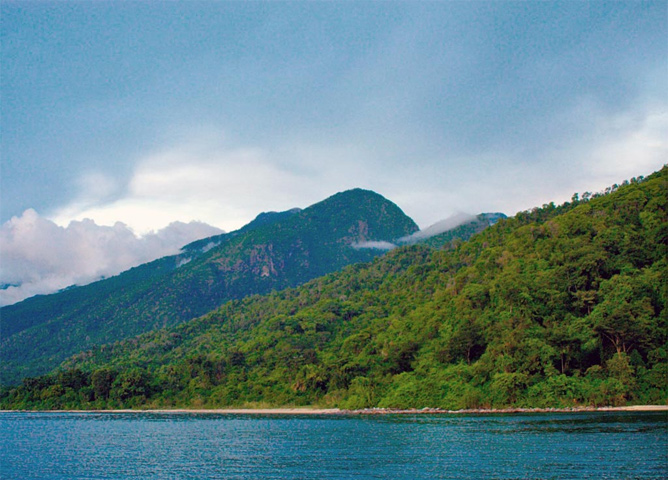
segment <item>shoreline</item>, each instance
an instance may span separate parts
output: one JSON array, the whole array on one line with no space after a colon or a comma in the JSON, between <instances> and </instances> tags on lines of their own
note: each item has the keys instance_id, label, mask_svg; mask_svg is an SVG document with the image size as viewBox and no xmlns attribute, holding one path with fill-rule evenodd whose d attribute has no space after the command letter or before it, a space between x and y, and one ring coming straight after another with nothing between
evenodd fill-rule
<instances>
[{"instance_id":1,"label":"shoreline","mask_svg":"<svg viewBox=\"0 0 668 480\"><path fill-rule=\"evenodd\" d=\"M0 413L22 412L45 413L141 413L168 414L193 414L216 415L343 415L347 416L382 415L392 414L397 415L430 415L437 414L460 415L510 414L555 413L610 412L668 412L668 405L635 405L633 406L611 407L580 407L558 408L521 408L448 410L436 408L409 409L371 408L355 410L347 410L335 408L295 407L263 408L236 408L202 409L177 408L173 409L125 409L103 410L0 410Z\"/></svg>"}]
</instances>

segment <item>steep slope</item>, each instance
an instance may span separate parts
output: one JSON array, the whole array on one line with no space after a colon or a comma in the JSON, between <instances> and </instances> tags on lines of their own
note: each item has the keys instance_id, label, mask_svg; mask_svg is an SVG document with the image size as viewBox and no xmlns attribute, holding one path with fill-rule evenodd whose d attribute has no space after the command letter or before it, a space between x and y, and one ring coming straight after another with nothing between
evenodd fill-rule
<instances>
[{"instance_id":1,"label":"steep slope","mask_svg":"<svg viewBox=\"0 0 668 480\"><path fill-rule=\"evenodd\" d=\"M303 210L262 214L253 222L240 230L196 242L185 247L180 255L164 258L133 269L113 278L52 295L33 298L1 310L2 341L0 351L3 384L12 384L24 377L48 372L73 353L103 343L110 343L157 328L174 325L203 314L228 300L297 285L352 263L371 260L380 251L352 249L351 244L371 240L389 240L412 233L418 228L396 205L373 192L358 189L341 193Z\"/></svg>"},{"instance_id":2,"label":"steep slope","mask_svg":"<svg viewBox=\"0 0 668 480\"><path fill-rule=\"evenodd\" d=\"M376 406L461 408L523 406L621 405L631 403L664 403L668 402L667 318L666 307L668 167L642 181L635 180L594 199L555 206L551 204L501 221L452 250L435 250L419 245L397 249L369 264L357 264L294 289L229 302L216 311L192 321L77 355L52 375L24 381L22 386L0 393L1 408L88 408L202 406L317 404L353 408Z\"/></svg>"}]
</instances>

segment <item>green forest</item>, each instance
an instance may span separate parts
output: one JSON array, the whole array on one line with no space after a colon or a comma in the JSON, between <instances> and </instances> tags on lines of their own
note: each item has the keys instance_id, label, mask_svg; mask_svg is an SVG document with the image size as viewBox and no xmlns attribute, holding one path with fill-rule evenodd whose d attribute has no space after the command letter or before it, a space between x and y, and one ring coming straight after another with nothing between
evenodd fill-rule
<instances>
[{"instance_id":1,"label":"green forest","mask_svg":"<svg viewBox=\"0 0 668 480\"><path fill-rule=\"evenodd\" d=\"M646 178L635 178L594 195L586 193L562 205L549 204L503 219L464 242L449 242L447 248L418 245L400 247L368 263L354 264L298 287L230 301L210 313L182 324L78 353L48 375L24 379L20 385L0 390L1 409L203 408L313 405L351 409L373 407L462 409L466 408L561 407L668 403L666 280L668 167Z\"/></svg>"}]
</instances>

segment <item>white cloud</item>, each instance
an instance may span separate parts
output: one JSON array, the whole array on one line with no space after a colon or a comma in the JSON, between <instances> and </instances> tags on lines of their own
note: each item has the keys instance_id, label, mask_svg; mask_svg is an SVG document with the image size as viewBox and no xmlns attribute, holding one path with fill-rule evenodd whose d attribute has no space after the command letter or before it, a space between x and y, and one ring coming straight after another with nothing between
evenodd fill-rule
<instances>
[{"instance_id":1,"label":"white cloud","mask_svg":"<svg viewBox=\"0 0 668 480\"><path fill-rule=\"evenodd\" d=\"M173 221L197 220L231 231L246 224L262 211L279 211L308 206L340 191L360 186L373 188L371 180L379 176L374 172L377 158L363 149L344 144L322 145L315 142L289 141L271 151L259 148L231 148L206 132L202 134L193 133L191 139L140 159L127 183L123 194L105 202L90 201L91 178L101 181L101 177L88 177L79 183L86 186L75 201L59 209L49 216L57 224L63 226L74 220L90 218L103 225L112 225L120 219L138 233L159 229Z\"/></svg>"},{"instance_id":2,"label":"white cloud","mask_svg":"<svg viewBox=\"0 0 668 480\"><path fill-rule=\"evenodd\" d=\"M420 230L410 235L400 238L399 241L405 243L410 243L415 242L432 237L453 229L459 226L473 221L476 217L472 215L460 212L449 217L434 224L423 230Z\"/></svg>"},{"instance_id":3,"label":"white cloud","mask_svg":"<svg viewBox=\"0 0 668 480\"><path fill-rule=\"evenodd\" d=\"M194 222L189 223L175 222L161 230L139 237L125 224L118 222L111 226L101 226L89 219L71 222L67 227L61 227L37 214L34 210L26 210L22 216L13 218L0 227L0 250L2 254L2 268L0 272L0 283L10 287L0 290L0 305L8 305L33 295L50 293L75 284L82 285L104 277L112 276L137 265L168 255L176 254L181 247L192 241L221 233L221 230L202 223Z\"/></svg>"},{"instance_id":4,"label":"white cloud","mask_svg":"<svg viewBox=\"0 0 668 480\"><path fill-rule=\"evenodd\" d=\"M282 166L260 149L229 149L207 140L197 145L187 145L169 149L144 158L139 161L128 183L125 194L120 198L105 204L95 205L85 201L77 201L57 211L52 217L57 224L66 226L70 221L91 218L100 224L112 225L120 219L134 230L141 233L157 229L177 220L197 220L229 230L241 227L262 211L287 209L302 205L305 198L318 200L317 195L309 194L312 189L309 179Z\"/></svg>"},{"instance_id":5,"label":"white cloud","mask_svg":"<svg viewBox=\"0 0 668 480\"><path fill-rule=\"evenodd\" d=\"M365 249L386 250L392 250L398 246L388 241L366 241L364 242L353 243L351 246L356 249Z\"/></svg>"}]
</instances>

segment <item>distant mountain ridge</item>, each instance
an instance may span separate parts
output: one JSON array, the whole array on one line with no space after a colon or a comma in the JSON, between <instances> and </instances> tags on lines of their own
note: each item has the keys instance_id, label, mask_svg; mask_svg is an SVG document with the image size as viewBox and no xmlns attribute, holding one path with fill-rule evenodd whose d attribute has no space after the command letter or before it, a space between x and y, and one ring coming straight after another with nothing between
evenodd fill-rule
<instances>
[{"instance_id":1,"label":"distant mountain ridge","mask_svg":"<svg viewBox=\"0 0 668 480\"><path fill-rule=\"evenodd\" d=\"M353 263L370 260L383 252L350 247L356 242L390 240L408 235L418 230L418 226L393 203L376 193L367 190L355 189L340 193L307 208L259 214L254 221L239 230L190 243L177 255L163 258L131 269L117 276L55 294L35 297L1 309L0 384L12 384L25 377L47 372L73 353L103 343L110 343L157 328L173 325L206 313L228 300L295 286Z\"/></svg>"}]
</instances>

